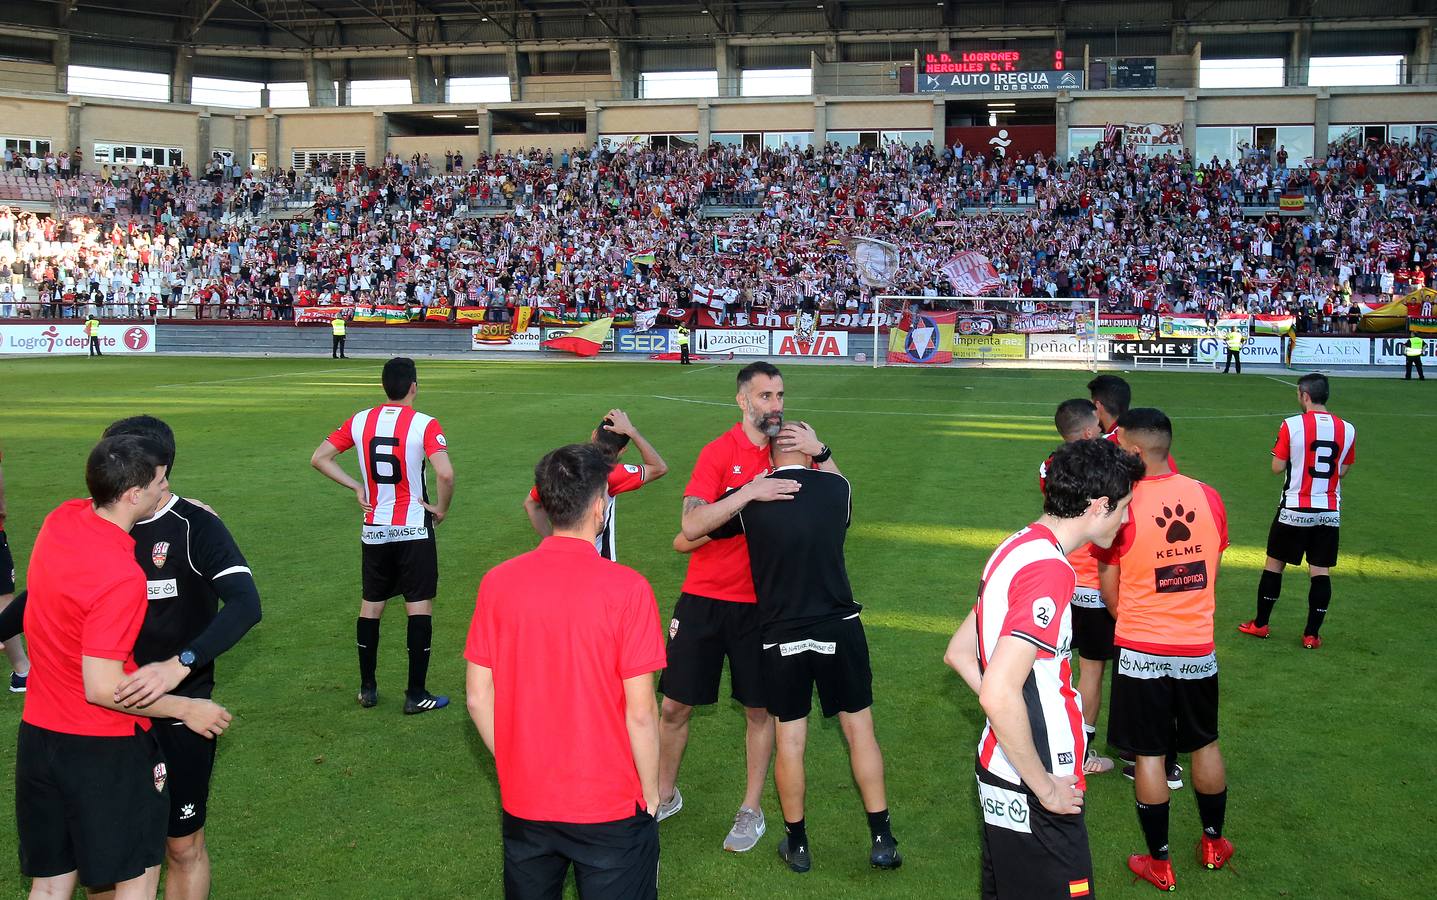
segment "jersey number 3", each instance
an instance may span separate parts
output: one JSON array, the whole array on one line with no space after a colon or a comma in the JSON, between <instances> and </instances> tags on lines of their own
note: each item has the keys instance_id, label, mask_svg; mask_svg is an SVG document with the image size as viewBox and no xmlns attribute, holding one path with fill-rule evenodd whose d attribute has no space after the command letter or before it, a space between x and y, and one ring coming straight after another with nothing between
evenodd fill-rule
<instances>
[{"instance_id":1,"label":"jersey number 3","mask_svg":"<svg viewBox=\"0 0 1437 900\"><path fill-rule=\"evenodd\" d=\"M1334 441L1316 440L1309 445L1309 452L1312 463L1308 470L1309 477L1329 480L1335 472L1335 462L1338 452L1338 446Z\"/></svg>"},{"instance_id":2,"label":"jersey number 3","mask_svg":"<svg viewBox=\"0 0 1437 900\"><path fill-rule=\"evenodd\" d=\"M372 479L375 483L389 485L399 484L401 480L400 459L394 451L398 448L398 439L391 437L373 436L368 443L368 455Z\"/></svg>"}]
</instances>

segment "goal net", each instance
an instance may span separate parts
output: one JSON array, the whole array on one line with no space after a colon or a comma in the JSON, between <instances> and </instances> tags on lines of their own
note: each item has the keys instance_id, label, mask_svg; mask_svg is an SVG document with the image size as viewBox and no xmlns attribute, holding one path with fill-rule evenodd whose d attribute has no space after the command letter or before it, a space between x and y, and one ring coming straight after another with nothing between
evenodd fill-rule
<instances>
[{"instance_id":1,"label":"goal net","mask_svg":"<svg viewBox=\"0 0 1437 900\"><path fill-rule=\"evenodd\" d=\"M1100 328L1098 300L1085 298L1039 298L885 295L875 298L877 314L874 318L874 367L896 365L984 364L990 361L1032 359L1083 364L1096 370L1100 349Z\"/></svg>"}]
</instances>

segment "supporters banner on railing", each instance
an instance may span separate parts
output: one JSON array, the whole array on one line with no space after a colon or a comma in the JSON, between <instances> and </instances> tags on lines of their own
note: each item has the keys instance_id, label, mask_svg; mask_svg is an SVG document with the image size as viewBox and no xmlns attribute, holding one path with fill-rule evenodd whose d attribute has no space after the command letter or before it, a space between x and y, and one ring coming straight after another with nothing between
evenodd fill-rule
<instances>
[{"instance_id":1,"label":"supporters banner on railing","mask_svg":"<svg viewBox=\"0 0 1437 900\"><path fill-rule=\"evenodd\" d=\"M927 313L910 310L899 324L892 326L890 330L888 350L888 361L896 363L945 364L953 360L954 332L957 319L957 312L935 312Z\"/></svg>"},{"instance_id":2,"label":"supporters banner on railing","mask_svg":"<svg viewBox=\"0 0 1437 900\"><path fill-rule=\"evenodd\" d=\"M940 271L947 276L959 296L979 296L1000 286L1001 282L995 269L988 258L979 252L970 250L956 254L940 266Z\"/></svg>"},{"instance_id":3,"label":"supporters banner on railing","mask_svg":"<svg viewBox=\"0 0 1437 900\"><path fill-rule=\"evenodd\" d=\"M355 305L354 310L353 320L358 323L408 324L411 317L411 308L402 306L375 306Z\"/></svg>"},{"instance_id":4,"label":"supporters banner on railing","mask_svg":"<svg viewBox=\"0 0 1437 900\"><path fill-rule=\"evenodd\" d=\"M294 321L298 324L309 324L328 323L337 317L348 319L354 316L354 307L336 306L312 306L310 307L295 307L294 312Z\"/></svg>"},{"instance_id":5,"label":"supporters banner on railing","mask_svg":"<svg viewBox=\"0 0 1437 900\"><path fill-rule=\"evenodd\" d=\"M1130 123L1124 123L1122 136L1124 145L1131 148L1141 147L1180 152L1183 144L1183 126L1181 122L1172 124L1156 123Z\"/></svg>"}]
</instances>

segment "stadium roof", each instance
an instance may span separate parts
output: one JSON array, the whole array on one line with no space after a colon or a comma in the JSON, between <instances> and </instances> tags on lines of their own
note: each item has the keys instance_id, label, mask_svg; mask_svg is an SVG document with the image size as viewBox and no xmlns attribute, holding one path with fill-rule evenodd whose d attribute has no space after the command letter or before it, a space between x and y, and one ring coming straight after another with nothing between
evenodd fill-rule
<instances>
[{"instance_id":1,"label":"stadium roof","mask_svg":"<svg viewBox=\"0 0 1437 900\"><path fill-rule=\"evenodd\" d=\"M430 52L498 52L507 47L529 50L597 49L619 43L701 42L726 39L738 44L774 43L799 38L819 42L836 37L847 42L932 40L937 35L988 40L1052 38L1060 42L1129 32L1153 38L1140 46L1155 46L1176 33L1233 35L1289 31L1301 28L1375 31L1431 28L1437 0L1391 0L1382 4L1382 17L1372 15L1375 4L1356 0L904 0L327 0L6 0L0 7L0 38L52 40L58 35L96 44L185 47L212 53L243 51L274 56L316 51L353 53L423 47Z\"/></svg>"}]
</instances>

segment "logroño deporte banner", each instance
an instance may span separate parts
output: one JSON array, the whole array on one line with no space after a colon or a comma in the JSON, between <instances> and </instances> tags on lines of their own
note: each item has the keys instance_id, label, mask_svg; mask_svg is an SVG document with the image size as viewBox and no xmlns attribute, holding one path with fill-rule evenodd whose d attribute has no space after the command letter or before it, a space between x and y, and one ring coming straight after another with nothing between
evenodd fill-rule
<instances>
[{"instance_id":1,"label":"logro\u00f1o deporte banner","mask_svg":"<svg viewBox=\"0 0 1437 900\"><path fill-rule=\"evenodd\" d=\"M73 324L16 324L0 322L0 354L83 355L89 353L89 339L85 332L83 322L77 321ZM99 328L99 348L102 353L111 354L153 353L156 349L156 330L154 324L101 324Z\"/></svg>"}]
</instances>

